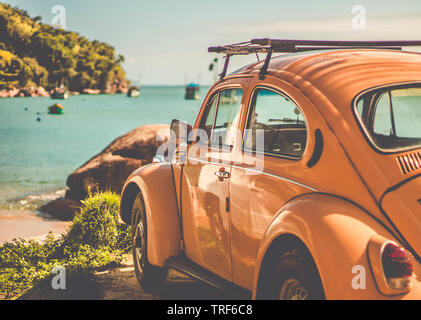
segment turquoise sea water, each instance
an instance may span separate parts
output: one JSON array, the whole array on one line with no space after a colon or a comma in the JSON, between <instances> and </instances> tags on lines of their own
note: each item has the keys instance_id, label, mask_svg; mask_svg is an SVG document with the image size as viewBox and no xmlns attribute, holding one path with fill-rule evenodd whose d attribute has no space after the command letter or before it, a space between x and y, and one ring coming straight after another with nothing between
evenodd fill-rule
<instances>
[{"instance_id":1,"label":"turquoise sea water","mask_svg":"<svg viewBox=\"0 0 421 320\"><path fill-rule=\"evenodd\" d=\"M103 149L115 138L141 125L148 124L170 123L175 118L193 123L208 88L201 88L202 100L184 100L184 87L150 87L141 87L141 97L128 98L124 95L72 96L67 100L55 100L48 98L22 98L0 99L0 209L34 209L45 201L64 193L62 190L65 186L67 176L85 162ZM57 102L64 106L64 115L48 115L47 107ZM41 117L41 121L37 121L37 117Z\"/></svg>"}]
</instances>

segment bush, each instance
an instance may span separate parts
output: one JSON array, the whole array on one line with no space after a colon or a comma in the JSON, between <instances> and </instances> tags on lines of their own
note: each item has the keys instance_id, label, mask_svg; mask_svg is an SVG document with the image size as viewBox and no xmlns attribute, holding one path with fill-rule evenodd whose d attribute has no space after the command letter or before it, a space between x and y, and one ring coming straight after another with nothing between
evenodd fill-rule
<instances>
[{"instance_id":1,"label":"bush","mask_svg":"<svg viewBox=\"0 0 421 320\"><path fill-rule=\"evenodd\" d=\"M120 249L123 247L119 242L126 231L121 229L118 222L118 212L120 201L119 196L110 192L106 192L88 196L88 198L82 202L83 205L79 214L75 216L71 229L65 237L65 245L70 250L77 250L79 244L89 244L92 248L97 249L107 247L114 249Z\"/></svg>"},{"instance_id":2,"label":"bush","mask_svg":"<svg viewBox=\"0 0 421 320\"><path fill-rule=\"evenodd\" d=\"M49 276L55 265L65 267L67 273L90 273L96 270L118 265L122 261L122 256L130 247L130 227L118 224L118 211L120 200L118 195L110 192L104 192L89 195L82 203L80 213L75 216L69 231L66 235L56 238L50 233L44 242L39 242L31 240L16 239L12 242L0 246L0 298L14 298L43 279Z\"/></svg>"}]
</instances>

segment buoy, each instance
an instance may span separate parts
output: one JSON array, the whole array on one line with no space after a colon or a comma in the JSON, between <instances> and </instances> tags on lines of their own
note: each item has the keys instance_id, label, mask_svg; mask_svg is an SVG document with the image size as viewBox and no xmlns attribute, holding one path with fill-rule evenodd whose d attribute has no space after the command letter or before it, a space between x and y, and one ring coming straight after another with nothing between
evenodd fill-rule
<instances>
[{"instance_id":1,"label":"buoy","mask_svg":"<svg viewBox=\"0 0 421 320\"><path fill-rule=\"evenodd\" d=\"M26 106L24 110L27 111L28 109Z\"/></svg>"}]
</instances>

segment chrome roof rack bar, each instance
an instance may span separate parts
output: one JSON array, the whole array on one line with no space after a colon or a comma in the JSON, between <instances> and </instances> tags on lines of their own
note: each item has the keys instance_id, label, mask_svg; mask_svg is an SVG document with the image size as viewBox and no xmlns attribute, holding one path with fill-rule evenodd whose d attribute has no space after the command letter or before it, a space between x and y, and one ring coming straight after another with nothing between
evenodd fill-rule
<instances>
[{"instance_id":1,"label":"chrome roof rack bar","mask_svg":"<svg viewBox=\"0 0 421 320\"><path fill-rule=\"evenodd\" d=\"M393 47L416 46L421 46L421 41L408 40L400 41L402 40L394 41L347 41L325 40L298 40L276 39L264 38L262 39L253 39L249 42L254 45L267 46L277 47L278 46L318 46L353 47Z\"/></svg>"},{"instance_id":2,"label":"chrome roof rack bar","mask_svg":"<svg viewBox=\"0 0 421 320\"><path fill-rule=\"evenodd\" d=\"M358 49L377 49L402 50L402 47L415 46L421 47L421 41L414 41L410 40L400 41L343 41L321 40L295 40L277 39L264 38L260 39L253 39L249 41L221 46L209 47L208 52L225 54L225 61L223 70L219 76L221 81L226 75L230 57L233 55L245 55L263 53L267 53L266 58L259 73L259 78L263 79L267 72L267 70L272 53L293 53L320 50Z\"/></svg>"},{"instance_id":3,"label":"chrome roof rack bar","mask_svg":"<svg viewBox=\"0 0 421 320\"><path fill-rule=\"evenodd\" d=\"M267 74L267 71L272 54L272 51L268 51L266 55L266 57L263 65L261 69L260 70L259 75L259 79L262 80L264 79L266 74Z\"/></svg>"},{"instance_id":4,"label":"chrome roof rack bar","mask_svg":"<svg viewBox=\"0 0 421 320\"><path fill-rule=\"evenodd\" d=\"M225 59L223 70L219 76L220 76L220 80L222 80L226 75L229 63L229 61L231 56L232 55L228 54L224 57Z\"/></svg>"}]
</instances>

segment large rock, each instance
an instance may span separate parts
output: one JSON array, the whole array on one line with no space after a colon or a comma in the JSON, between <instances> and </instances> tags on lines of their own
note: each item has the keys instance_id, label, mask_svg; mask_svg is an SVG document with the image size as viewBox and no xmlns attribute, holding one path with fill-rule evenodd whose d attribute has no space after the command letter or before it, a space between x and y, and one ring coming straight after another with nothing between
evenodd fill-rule
<instances>
[{"instance_id":1,"label":"large rock","mask_svg":"<svg viewBox=\"0 0 421 320\"><path fill-rule=\"evenodd\" d=\"M169 125L146 125L137 128L122 136L114 140L108 147L85 163L68 177L67 182L68 189L66 193L65 199L58 199L41 208L41 210L57 218L69 218L69 210L62 210L69 203L68 200L79 202L86 197L89 191L93 192L109 190L120 193L124 183L130 173L142 166L151 162L156 153L157 148L169 137ZM71 202L73 207L75 202Z\"/></svg>"},{"instance_id":2,"label":"large rock","mask_svg":"<svg viewBox=\"0 0 421 320\"><path fill-rule=\"evenodd\" d=\"M40 208L41 211L47 213L53 217L58 219L65 220L71 220L74 216L75 212L79 210L80 202L70 199L65 199L62 198L52 201L45 205Z\"/></svg>"}]
</instances>

